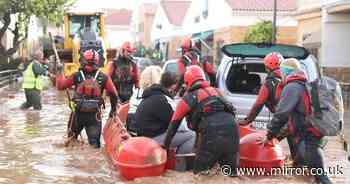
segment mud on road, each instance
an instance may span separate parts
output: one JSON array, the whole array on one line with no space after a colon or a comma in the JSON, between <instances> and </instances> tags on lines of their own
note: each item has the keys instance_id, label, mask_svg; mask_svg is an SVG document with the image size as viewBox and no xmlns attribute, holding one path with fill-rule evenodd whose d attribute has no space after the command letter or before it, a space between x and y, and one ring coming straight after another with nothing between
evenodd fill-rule
<instances>
[{"instance_id":1,"label":"mud on road","mask_svg":"<svg viewBox=\"0 0 350 184\"><path fill-rule=\"evenodd\" d=\"M216 175L210 176L194 176L191 172L182 173L171 171L167 171L162 177L140 178L133 181L123 181L116 170L110 163L103 149L98 150L90 148L87 144L79 145L72 147L64 147L63 142L66 129L69 111L64 93L51 89L43 92L43 110L39 111L35 111L31 110L25 111L18 109L21 104L25 100L23 92L14 87L0 91L0 184L81 184L85 183L94 184L113 184L117 183L144 184L200 183L207 184L230 183L230 184L239 183L293 183L300 184L313 182L312 177L298 176L265 176L255 177L241 176L237 178L233 178L222 176L218 171ZM330 177L334 183L342 183L346 184L350 183L350 165L342 144L339 138L332 138L329 142L325 153L327 165L332 167L341 166L343 174ZM346 124L346 130L345 134L349 135L350 126ZM345 113L347 122L350 120L350 113ZM108 110L106 108L104 118L106 118ZM350 137L345 137L350 141ZM83 135L86 141L86 135ZM287 147L285 152L288 153Z\"/></svg>"}]
</instances>

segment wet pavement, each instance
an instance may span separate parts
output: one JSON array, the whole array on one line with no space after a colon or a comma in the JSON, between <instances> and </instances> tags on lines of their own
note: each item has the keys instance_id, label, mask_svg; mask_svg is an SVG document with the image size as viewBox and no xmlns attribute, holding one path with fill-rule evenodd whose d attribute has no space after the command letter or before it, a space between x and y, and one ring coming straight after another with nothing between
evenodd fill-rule
<instances>
[{"instance_id":1,"label":"wet pavement","mask_svg":"<svg viewBox=\"0 0 350 184\"><path fill-rule=\"evenodd\" d=\"M69 147L64 147L63 144L69 110L65 104L65 95L53 89L45 91L42 99L44 108L40 111L29 110L25 111L19 109L19 107L25 100L23 92L14 90L6 90L2 92L0 100L0 184L64 184L103 183L110 184L118 182L118 174L109 163L102 149L98 150L91 148L86 144Z\"/></svg>"},{"instance_id":2,"label":"wet pavement","mask_svg":"<svg viewBox=\"0 0 350 184\"><path fill-rule=\"evenodd\" d=\"M64 147L63 143L69 112L64 92L59 92L54 89L44 91L42 99L44 108L40 111L29 110L25 111L19 109L20 104L25 101L24 93L16 88L16 86L11 86L10 88L0 91L0 184L74 184L87 183L95 184L136 183L155 184L178 183L203 183L207 184L228 183L250 183L254 182L265 183L310 183L314 181L311 177L299 176L250 177L244 176L236 178L225 177L219 174L212 176L194 176L191 172L182 173L171 171L166 172L163 176L147 178L142 178L127 182L123 181L110 163L103 149L98 150L91 148L86 144L76 145L73 147ZM338 137L330 139L325 153L328 166L334 167L339 166L343 174L330 177L334 183L342 183L346 184L350 183L350 163L347 159L347 155L343 150L343 145ZM346 124L346 135L349 135L350 125ZM350 113L345 113L348 121L350 119ZM86 134L82 137L86 140ZM104 116L106 119L106 111Z\"/></svg>"}]
</instances>

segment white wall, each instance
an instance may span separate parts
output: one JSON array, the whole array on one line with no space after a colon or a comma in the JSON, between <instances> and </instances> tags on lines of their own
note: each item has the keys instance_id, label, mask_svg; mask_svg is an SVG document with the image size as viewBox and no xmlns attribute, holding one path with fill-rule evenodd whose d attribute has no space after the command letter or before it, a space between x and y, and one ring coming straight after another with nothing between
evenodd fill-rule
<instances>
[{"instance_id":1,"label":"white wall","mask_svg":"<svg viewBox=\"0 0 350 184\"><path fill-rule=\"evenodd\" d=\"M330 15L326 13L326 10L323 10L322 31L322 55L323 61L322 65L328 67L350 67L350 58L349 54L350 48L350 14L336 14Z\"/></svg>"},{"instance_id":2,"label":"white wall","mask_svg":"<svg viewBox=\"0 0 350 184\"><path fill-rule=\"evenodd\" d=\"M341 3L349 0L320 0L322 1L322 5L326 5L324 6L330 5L336 3Z\"/></svg>"},{"instance_id":3,"label":"white wall","mask_svg":"<svg viewBox=\"0 0 350 184\"><path fill-rule=\"evenodd\" d=\"M129 41L133 40L133 33L131 32L129 27L121 28L117 26L117 27L113 29L113 26L109 26L107 27L106 28L106 41L110 49L111 48L119 48L125 41Z\"/></svg>"},{"instance_id":4,"label":"white wall","mask_svg":"<svg viewBox=\"0 0 350 184\"><path fill-rule=\"evenodd\" d=\"M272 20L272 12L233 12L226 0L208 0L209 6L209 14L207 19L203 19L202 15L204 0L197 0L192 2L189 11L184 21L184 27L183 25L184 32L188 34L195 33L227 27L232 26L248 26L253 25L264 20ZM277 25L280 26L289 26L293 27L297 26L297 21L290 16L286 15L278 14ZM200 23L194 23L194 18L200 15L201 19Z\"/></svg>"},{"instance_id":5,"label":"white wall","mask_svg":"<svg viewBox=\"0 0 350 184\"><path fill-rule=\"evenodd\" d=\"M192 1L187 14L184 20L183 27L184 32L187 34L197 33L220 28L230 26L234 21L232 14L232 10L225 0L208 0L208 16L205 20L202 13L205 8L205 0L195 0ZM195 23L194 19L200 15L200 23Z\"/></svg>"},{"instance_id":6,"label":"white wall","mask_svg":"<svg viewBox=\"0 0 350 184\"><path fill-rule=\"evenodd\" d=\"M298 9L305 9L309 8L318 7L323 3L321 2L325 0L298 0L297 5L298 5ZM327 0L325 1L329 1L331 0Z\"/></svg>"},{"instance_id":7,"label":"white wall","mask_svg":"<svg viewBox=\"0 0 350 184\"><path fill-rule=\"evenodd\" d=\"M153 41L159 39L168 39L175 36L181 35L183 34L181 28L175 26L171 24L170 23L161 5L159 3L157 10L154 21L153 22L151 34L151 40ZM162 29L157 28L158 23L162 25Z\"/></svg>"}]
</instances>

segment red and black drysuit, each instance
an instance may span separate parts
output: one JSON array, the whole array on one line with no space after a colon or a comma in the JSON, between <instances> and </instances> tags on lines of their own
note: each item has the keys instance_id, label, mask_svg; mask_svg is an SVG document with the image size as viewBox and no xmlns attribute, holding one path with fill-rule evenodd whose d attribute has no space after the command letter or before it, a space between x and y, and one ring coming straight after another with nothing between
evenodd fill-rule
<instances>
[{"instance_id":1,"label":"red and black drysuit","mask_svg":"<svg viewBox=\"0 0 350 184\"><path fill-rule=\"evenodd\" d=\"M279 135L281 130L287 123L288 129L292 136L292 143L295 148L296 153L295 158L293 158L295 166L302 166L304 165L310 168L315 168L318 170L324 169L324 159L322 153L322 149L324 145L323 136L307 122L306 118L311 112L311 100L306 88L305 84L307 80L304 72L300 71L292 74L287 77L285 83L286 83L282 91L279 103L270 124L268 126L267 140L271 140ZM329 179L326 175L314 175L317 181L323 184L331 183Z\"/></svg>"},{"instance_id":2,"label":"red and black drysuit","mask_svg":"<svg viewBox=\"0 0 350 184\"><path fill-rule=\"evenodd\" d=\"M108 64L108 70L107 75L110 76L118 92L118 96L121 102L121 103L125 102L129 100L132 94L134 85L137 88L139 88L139 73L138 69L137 64L133 62L131 57L129 57L119 56L119 57ZM118 102L118 98L116 97L111 96L111 106L110 117L115 112L116 108L116 106L115 106Z\"/></svg>"},{"instance_id":3,"label":"red and black drysuit","mask_svg":"<svg viewBox=\"0 0 350 184\"><path fill-rule=\"evenodd\" d=\"M265 82L261 87L258 94L257 98L252 108L249 113L245 119L245 121L250 122L254 121L257 116L261 111L264 106L264 105L268 108L270 112L274 113L279 100L280 94L282 90L282 85L280 84L281 80L281 75L280 70L275 70L273 71L268 73L268 75L265 80Z\"/></svg>"},{"instance_id":4,"label":"red and black drysuit","mask_svg":"<svg viewBox=\"0 0 350 184\"><path fill-rule=\"evenodd\" d=\"M172 119L168 128L166 138L164 142L164 147L168 149L175 134L182 120L185 116L188 123L188 127L197 133L196 148L196 156L193 170L195 174L211 169L217 161L221 165L229 165L233 171L231 175L236 175L236 168L238 167L239 149L239 132L234 117L234 113L233 106L223 99L222 95L216 88L210 87L209 83L205 81L198 81L189 89L183 98L179 103L172 117Z\"/></svg>"},{"instance_id":5,"label":"red and black drysuit","mask_svg":"<svg viewBox=\"0 0 350 184\"><path fill-rule=\"evenodd\" d=\"M86 72L81 69L77 72L76 72L67 78L62 74L56 75L56 85L59 90L63 90L75 86L75 93L72 100L74 101L76 105L74 111L75 114L73 122L68 129L68 136L77 139L78 135L79 135L83 128L85 128L88 138L89 144L98 148L100 147L101 125L102 127L101 118L101 106L103 103L102 95L104 89L113 96L117 96L117 92L109 76L101 72L95 71L90 72ZM98 90L91 88L81 87L81 84L85 81L95 79L98 84L99 89ZM87 106L94 110L88 112L81 110Z\"/></svg>"},{"instance_id":6,"label":"red and black drysuit","mask_svg":"<svg viewBox=\"0 0 350 184\"><path fill-rule=\"evenodd\" d=\"M264 105L268 108L271 113L275 113L276 108L283 88L283 84L281 81L281 74L280 70L275 70L271 72L269 72L264 84L261 87L259 91L258 96L253 106L248 115L245 119L245 122L250 122L254 121L257 116L261 111ZM292 159L295 157L296 153L295 147L292 142L292 136L288 135L288 131L286 127L285 126L279 135L278 134L278 139L281 140L287 137L287 139Z\"/></svg>"},{"instance_id":7,"label":"red and black drysuit","mask_svg":"<svg viewBox=\"0 0 350 184\"><path fill-rule=\"evenodd\" d=\"M197 50L191 49L190 51L186 51L181 58L177 60L178 68L179 73L180 77L179 81L177 85L176 91L179 91L181 92L179 94L184 93L179 90L181 90L182 86L184 82L184 76L187 67L193 65L197 65L201 67L206 75L207 76L209 77L210 82L212 86L215 86L216 78L216 72L215 72L213 67L208 61L200 59L200 55Z\"/></svg>"}]
</instances>

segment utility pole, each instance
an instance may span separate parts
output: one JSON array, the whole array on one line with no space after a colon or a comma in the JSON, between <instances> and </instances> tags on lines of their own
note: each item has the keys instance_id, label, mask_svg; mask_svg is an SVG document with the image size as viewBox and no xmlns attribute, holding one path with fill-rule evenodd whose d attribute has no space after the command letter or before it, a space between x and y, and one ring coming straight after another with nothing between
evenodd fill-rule
<instances>
[{"instance_id":1,"label":"utility pole","mask_svg":"<svg viewBox=\"0 0 350 184\"><path fill-rule=\"evenodd\" d=\"M276 42L276 35L277 29L276 25L277 11L277 0L274 0L274 4L273 15L273 20L272 35L272 43L275 44Z\"/></svg>"}]
</instances>

